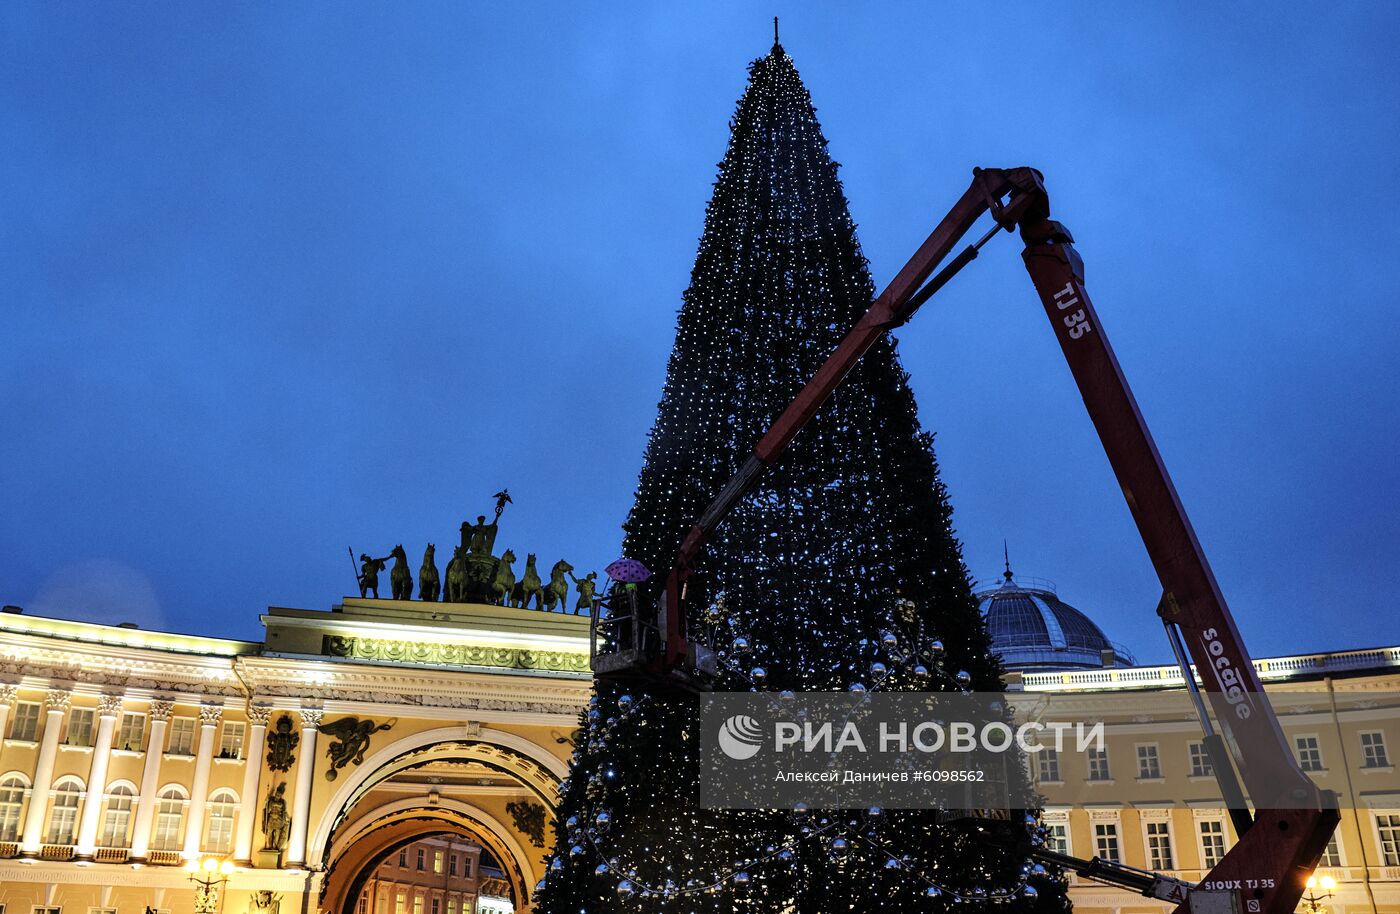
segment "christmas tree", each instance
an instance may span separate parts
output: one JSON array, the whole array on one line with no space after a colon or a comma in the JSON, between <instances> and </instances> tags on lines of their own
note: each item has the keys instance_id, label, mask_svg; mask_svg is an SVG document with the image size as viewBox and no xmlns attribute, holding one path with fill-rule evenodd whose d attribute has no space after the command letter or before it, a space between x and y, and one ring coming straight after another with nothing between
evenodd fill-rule
<instances>
[{"instance_id":1,"label":"christmas tree","mask_svg":"<svg viewBox=\"0 0 1400 914\"><path fill-rule=\"evenodd\" d=\"M1000 674L971 591L928 432L923 431L892 340L874 346L756 489L720 527L699 564L714 605L706 621L730 641L718 690L848 691L880 678L883 689L1000 689ZM563 786L557 846L535 904L548 914L644 911L928 911L992 896L1019 910L1066 910L1061 884L1025 863L1032 832L1022 821L942 820L928 810L720 811L698 809L696 701L690 697L600 683L583 722L570 777ZM872 301L875 290L814 107L791 59L776 42L769 55L753 63L710 203L632 510L622 551L657 573L643 599L652 599L688 528ZM887 649L918 637L936 651L941 677L922 665L890 669Z\"/></svg>"}]
</instances>

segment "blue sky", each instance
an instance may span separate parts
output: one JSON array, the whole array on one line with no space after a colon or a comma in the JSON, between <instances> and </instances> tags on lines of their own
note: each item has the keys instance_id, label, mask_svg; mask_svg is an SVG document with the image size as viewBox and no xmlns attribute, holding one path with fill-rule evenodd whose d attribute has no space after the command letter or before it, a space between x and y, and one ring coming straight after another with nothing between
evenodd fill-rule
<instances>
[{"instance_id":1,"label":"blue sky","mask_svg":"<svg viewBox=\"0 0 1400 914\"><path fill-rule=\"evenodd\" d=\"M772 16L813 95L878 284L883 285L962 190L973 166L1031 164L1044 171L1057 216L1072 228L1087 264L1089 290L1255 655L1400 643L1394 613L1400 327L1394 281L1400 6L1275 4L1266 15L1197 5L819 4L89 4L30 3L0 6L0 416L0 599L43 613L252 638L267 604L327 608L355 585L345 547L382 554L402 541L415 568L428 541L444 549L503 485L517 498L503 520L500 545L594 569L615 557L712 181L749 60L768 52ZM1002 236L899 336L926 426L933 428L970 568L992 581L1007 538L1016 570L1057 580L1062 595L1147 659L1165 660L1153 574L1009 236Z\"/></svg>"}]
</instances>

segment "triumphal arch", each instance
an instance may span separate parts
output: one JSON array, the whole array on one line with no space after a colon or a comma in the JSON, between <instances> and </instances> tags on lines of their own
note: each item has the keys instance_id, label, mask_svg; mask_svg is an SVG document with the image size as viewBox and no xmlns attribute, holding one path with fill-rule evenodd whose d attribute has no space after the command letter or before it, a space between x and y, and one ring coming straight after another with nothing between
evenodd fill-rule
<instances>
[{"instance_id":1,"label":"triumphal arch","mask_svg":"<svg viewBox=\"0 0 1400 914\"><path fill-rule=\"evenodd\" d=\"M235 641L44 618L9 609L0 615L0 869L0 910L5 914L93 914L194 911L212 914L470 914L471 910L528 910L552 836L552 811L589 689L587 616L499 605L347 597L328 611L272 607L263 616L263 642ZM401 850L443 836L481 861L480 899L383 892L380 873Z\"/></svg>"}]
</instances>

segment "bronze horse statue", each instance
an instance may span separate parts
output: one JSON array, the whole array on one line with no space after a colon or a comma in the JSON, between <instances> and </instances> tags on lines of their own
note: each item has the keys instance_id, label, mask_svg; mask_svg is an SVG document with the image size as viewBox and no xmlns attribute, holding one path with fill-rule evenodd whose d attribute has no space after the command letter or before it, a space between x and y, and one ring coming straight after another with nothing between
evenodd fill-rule
<instances>
[{"instance_id":1,"label":"bronze horse statue","mask_svg":"<svg viewBox=\"0 0 1400 914\"><path fill-rule=\"evenodd\" d=\"M411 600L413 585L413 579L408 567L406 552L401 544L395 546L391 552L391 556L395 561L390 574L392 594L392 600Z\"/></svg>"},{"instance_id":2,"label":"bronze horse statue","mask_svg":"<svg viewBox=\"0 0 1400 914\"><path fill-rule=\"evenodd\" d=\"M519 608L528 608L532 597L535 601L537 610L541 608L542 596L542 581L538 574L536 566L536 554L530 553L527 557L526 565L521 579L514 589L510 605Z\"/></svg>"},{"instance_id":3,"label":"bronze horse statue","mask_svg":"<svg viewBox=\"0 0 1400 914\"><path fill-rule=\"evenodd\" d=\"M509 605L516 580L511 564L517 559L512 550L507 549L496 563L496 570L491 586L493 601L496 605Z\"/></svg>"},{"instance_id":4,"label":"bronze horse statue","mask_svg":"<svg viewBox=\"0 0 1400 914\"><path fill-rule=\"evenodd\" d=\"M561 559L552 567L549 582L543 588L542 608L546 611L553 611L555 604L559 605L561 612L567 612L566 602L569 592L569 583L565 576L575 569L566 561Z\"/></svg>"},{"instance_id":5,"label":"bronze horse statue","mask_svg":"<svg viewBox=\"0 0 1400 914\"><path fill-rule=\"evenodd\" d=\"M420 600L438 602L440 589L440 579L435 564L435 544L429 543L426 548L422 564L419 571L419 584Z\"/></svg>"},{"instance_id":6,"label":"bronze horse statue","mask_svg":"<svg viewBox=\"0 0 1400 914\"><path fill-rule=\"evenodd\" d=\"M465 602L467 582L466 565L466 548L457 545L453 551L453 556L445 569L445 584L442 597L442 602Z\"/></svg>"}]
</instances>

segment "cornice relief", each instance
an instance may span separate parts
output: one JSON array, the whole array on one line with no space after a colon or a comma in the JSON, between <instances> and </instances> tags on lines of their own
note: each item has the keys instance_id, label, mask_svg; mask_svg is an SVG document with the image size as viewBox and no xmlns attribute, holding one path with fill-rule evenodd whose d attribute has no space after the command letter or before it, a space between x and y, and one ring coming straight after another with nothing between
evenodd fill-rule
<instances>
[{"instance_id":1,"label":"cornice relief","mask_svg":"<svg viewBox=\"0 0 1400 914\"><path fill-rule=\"evenodd\" d=\"M335 657L398 662L439 666L471 666L546 671L589 672L589 659L586 653L541 650L468 644L445 644L334 636L325 636L323 643L326 654Z\"/></svg>"},{"instance_id":2,"label":"cornice relief","mask_svg":"<svg viewBox=\"0 0 1400 914\"><path fill-rule=\"evenodd\" d=\"M153 690L224 695L242 695L228 660L220 658L212 663L208 662L137 658L118 654L78 653L29 644L2 643L0 647L0 679L31 677L67 683L91 684Z\"/></svg>"},{"instance_id":3,"label":"cornice relief","mask_svg":"<svg viewBox=\"0 0 1400 914\"><path fill-rule=\"evenodd\" d=\"M380 676L378 680L381 688L372 688L296 686L259 686L259 691L278 697L312 697L326 701L367 702L388 705L551 714L577 714L584 703L583 698L576 702L548 702L483 698L471 696L447 694L416 694L410 691L383 691L382 685L387 677Z\"/></svg>"}]
</instances>

